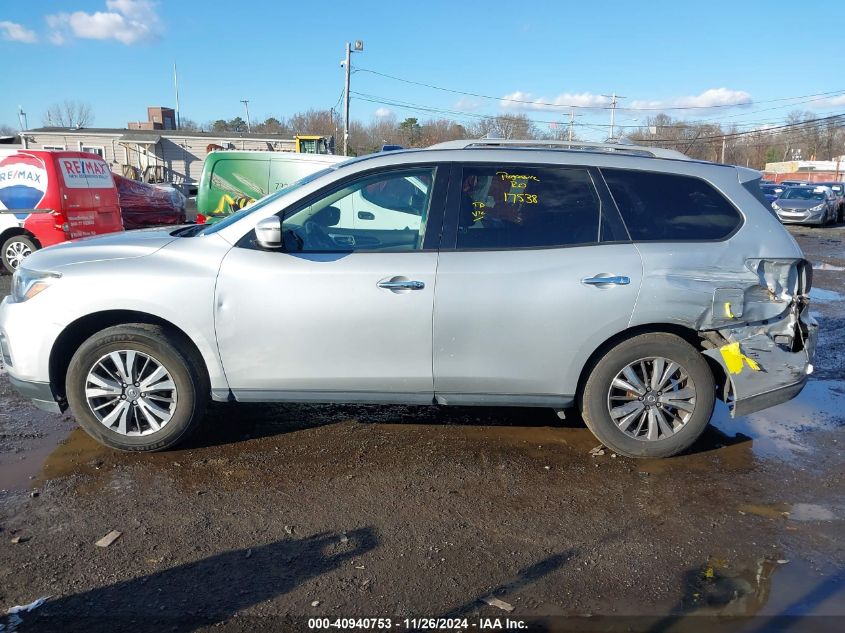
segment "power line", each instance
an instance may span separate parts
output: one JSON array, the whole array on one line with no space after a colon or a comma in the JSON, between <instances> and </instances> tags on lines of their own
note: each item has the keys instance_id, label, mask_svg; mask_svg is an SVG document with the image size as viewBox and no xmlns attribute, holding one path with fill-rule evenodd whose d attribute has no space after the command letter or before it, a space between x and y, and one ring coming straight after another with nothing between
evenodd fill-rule
<instances>
[{"instance_id":1,"label":"power line","mask_svg":"<svg viewBox=\"0 0 845 633\"><path fill-rule=\"evenodd\" d=\"M364 101L406 109L433 114L447 114L460 118L468 118L494 120L503 115L488 115L458 111L438 107L399 101L353 91L353 95ZM843 117L845 114L838 114L820 118L768 127L763 129L758 129L699 137L696 141L719 140L723 138L733 138L745 135L766 133L779 130L810 125ZM681 129L693 129L696 122L689 124L677 124L650 126L646 125L630 126L617 125L617 127L640 129L651 127ZM573 125L604 132L609 124L600 124L574 123ZM652 142L677 143L681 144L688 143L691 139L648 139ZM531 123L545 125L561 123L557 121L531 119L526 117L524 120Z\"/></svg>"},{"instance_id":2,"label":"power line","mask_svg":"<svg viewBox=\"0 0 845 633\"><path fill-rule=\"evenodd\" d=\"M845 121L841 121L845 113L838 114L779 126L770 127L763 130L754 130L716 135L708 136L699 136L692 140L696 142L701 141L709 141L736 138L756 134L765 134L780 130L793 129L797 129L801 131L810 131L810 126L814 126L822 122L835 120L839 119L841 124L836 127L845 127ZM683 144L689 142L691 139L643 139L649 142Z\"/></svg>"},{"instance_id":3,"label":"power line","mask_svg":"<svg viewBox=\"0 0 845 633\"><path fill-rule=\"evenodd\" d=\"M486 99L539 106L558 108L575 108L599 110L608 110L613 109L614 105L582 105L553 103L492 96L483 94L457 90L436 85L412 80L374 70L358 67L355 71L368 73L393 80L409 84L416 85L450 93ZM679 110L697 110L727 108L779 102L817 97L821 98L810 100L819 100L836 96L845 95L845 89L831 91L793 97L785 97L754 102L742 102L727 104L717 104L705 106L634 107L618 108L627 111L656 111Z\"/></svg>"}]
</instances>

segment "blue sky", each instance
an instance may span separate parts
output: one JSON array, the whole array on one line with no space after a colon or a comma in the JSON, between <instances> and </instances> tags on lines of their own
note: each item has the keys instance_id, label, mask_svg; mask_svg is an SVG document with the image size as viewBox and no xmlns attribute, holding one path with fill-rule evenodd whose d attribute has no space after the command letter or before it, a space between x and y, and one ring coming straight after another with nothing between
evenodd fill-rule
<instances>
[{"instance_id":1,"label":"blue sky","mask_svg":"<svg viewBox=\"0 0 845 633\"><path fill-rule=\"evenodd\" d=\"M391 112L399 118L451 115L421 110L419 106L456 112L450 116L461 122L501 112L521 112L542 123L568 120L570 105L595 106L577 109L581 137L606 137L608 93L624 95L616 119L620 125L636 125L662 109L672 115L751 125L775 124L795 109L810 109L824 116L845 111L845 77L841 74L843 30L845 2L678 2L497 2L312 1L62 0L48 2L3 2L0 6L0 53L3 57L3 88L0 92L0 122L17 127L18 104L27 112L30 127L39 126L49 104L66 99L89 101L95 113L94 127L124 127L127 121L145 119L146 105L174 105L172 63L178 61L182 116L201 122L244 114L240 99L248 99L253 120L337 105L343 89L342 59L346 40L363 39L366 52L353 55L353 67L494 98L486 99L404 83L361 70L352 75L352 90L388 104L353 97L352 116L364 120ZM821 93L832 94L803 99L773 100ZM727 107L672 110L693 105Z\"/></svg>"}]
</instances>

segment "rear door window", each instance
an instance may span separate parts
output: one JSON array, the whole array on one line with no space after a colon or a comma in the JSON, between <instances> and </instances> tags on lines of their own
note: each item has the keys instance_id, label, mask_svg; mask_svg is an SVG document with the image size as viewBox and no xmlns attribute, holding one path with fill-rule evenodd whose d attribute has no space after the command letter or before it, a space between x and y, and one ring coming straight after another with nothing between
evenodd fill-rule
<instances>
[{"instance_id":1,"label":"rear door window","mask_svg":"<svg viewBox=\"0 0 845 633\"><path fill-rule=\"evenodd\" d=\"M464 167L461 182L461 196L456 247L465 250L567 246L599 242L601 202L588 169L581 168L556 168L521 166L485 166Z\"/></svg>"},{"instance_id":2,"label":"rear door window","mask_svg":"<svg viewBox=\"0 0 845 633\"><path fill-rule=\"evenodd\" d=\"M742 223L742 217L735 207L720 193L705 181L698 178L680 175L617 169L601 169L602 173L625 223L633 241L688 241L719 240L728 237Z\"/></svg>"}]
</instances>

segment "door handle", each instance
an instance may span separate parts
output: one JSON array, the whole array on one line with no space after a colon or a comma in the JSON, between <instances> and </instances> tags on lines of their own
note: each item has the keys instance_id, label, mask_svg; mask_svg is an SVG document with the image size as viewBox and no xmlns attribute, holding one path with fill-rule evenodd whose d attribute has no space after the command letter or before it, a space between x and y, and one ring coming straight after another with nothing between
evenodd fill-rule
<instances>
[{"instance_id":1,"label":"door handle","mask_svg":"<svg viewBox=\"0 0 845 633\"><path fill-rule=\"evenodd\" d=\"M421 290L425 288L424 282L412 280L401 280L399 281L387 280L378 282L378 287L390 290Z\"/></svg>"},{"instance_id":2,"label":"door handle","mask_svg":"<svg viewBox=\"0 0 845 633\"><path fill-rule=\"evenodd\" d=\"M626 285L630 284L630 278L627 276L620 276L598 276L583 278L581 282L587 285L603 286L618 285Z\"/></svg>"}]
</instances>

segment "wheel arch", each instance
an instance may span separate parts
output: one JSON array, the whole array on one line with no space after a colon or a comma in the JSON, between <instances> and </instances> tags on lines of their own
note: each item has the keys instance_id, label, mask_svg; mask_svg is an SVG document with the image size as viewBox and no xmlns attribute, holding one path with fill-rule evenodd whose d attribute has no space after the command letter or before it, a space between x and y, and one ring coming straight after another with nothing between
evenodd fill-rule
<instances>
[{"instance_id":1,"label":"wheel arch","mask_svg":"<svg viewBox=\"0 0 845 633\"><path fill-rule=\"evenodd\" d=\"M667 323L654 323L634 326L619 332L608 338L595 349L581 369L576 390L576 405L580 410L583 391L587 380L596 364L609 350L624 341L642 334L660 333L675 334L690 344L698 351L704 350L703 340L699 332L694 329L677 324ZM710 358L701 354L712 371L717 387L717 396L722 397L722 389L727 379L721 366Z\"/></svg>"},{"instance_id":2,"label":"wheel arch","mask_svg":"<svg viewBox=\"0 0 845 633\"><path fill-rule=\"evenodd\" d=\"M62 402L66 399L65 382L70 362L77 349L92 335L106 328L119 325L138 324L157 325L165 328L181 339L196 356L199 362L199 368L208 377L210 372L207 361L194 341L180 328L171 322L158 316L143 312L128 310L108 310L85 315L70 323L57 338L52 347L49 360L49 377L53 391Z\"/></svg>"},{"instance_id":3,"label":"wheel arch","mask_svg":"<svg viewBox=\"0 0 845 633\"><path fill-rule=\"evenodd\" d=\"M34 234L22 227L17 226L8 228L0 232L0 247L10 238L16 236L24 236L32 240L39 249L43 248L40 242Z\"/></svg>"}]
</instances>

